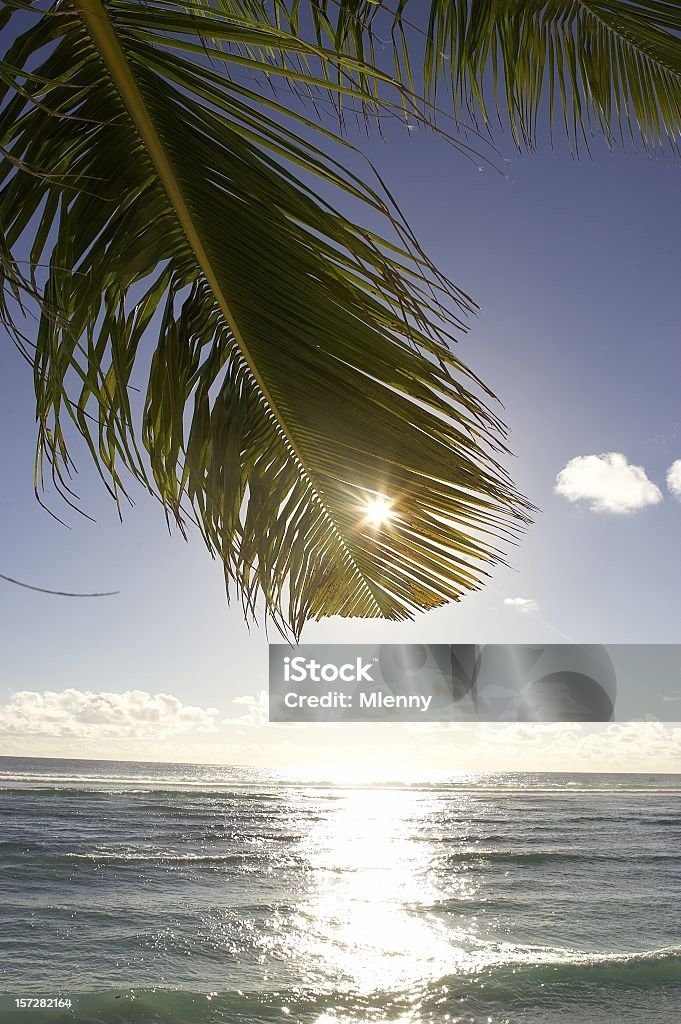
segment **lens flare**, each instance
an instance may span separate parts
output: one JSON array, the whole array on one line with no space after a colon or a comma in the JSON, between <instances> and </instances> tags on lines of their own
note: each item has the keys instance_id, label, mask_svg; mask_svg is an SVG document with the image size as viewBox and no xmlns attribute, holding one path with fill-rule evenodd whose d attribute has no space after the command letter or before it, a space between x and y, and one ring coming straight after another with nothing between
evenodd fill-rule
<instances>
[{"instance_id":1,"label":"lens flare","mask_svg":"<svg viewBox=\"0 0 681 1024\"><path fill-rule=\"evenodd\" d=\"M365 516L368 523L373 526L379 526L389 521L393 516L391 509L392 504L384 495L378 495L366 503L365 508Z\"/></svg>"}]
</instances>

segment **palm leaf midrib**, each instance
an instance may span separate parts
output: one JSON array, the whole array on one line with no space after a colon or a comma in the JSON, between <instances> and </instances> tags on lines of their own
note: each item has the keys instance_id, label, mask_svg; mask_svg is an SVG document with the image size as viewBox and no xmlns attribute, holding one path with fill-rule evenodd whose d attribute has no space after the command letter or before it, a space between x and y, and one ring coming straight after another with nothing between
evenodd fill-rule
<instances>
[{"instance_id":1,"label":"palm leaf midrib","mask_svg":"<svg viewBox=\"0 0 681 1024\"><path fill-rule=\"evenodd\" d=\"M286 425L286 421L259 372L241 332L223 290L213 270L211 262L172 167L105 5L99 0L70 0L82 19L108 70L152 162L199 266L232 333L239 349L276 423L309 485L314 499L322 510L351 563L356 577L371 597L379 614L384 611L372 585L360 568L343 534L314 483L313 475Z\"/></svg>"}]
</instances>

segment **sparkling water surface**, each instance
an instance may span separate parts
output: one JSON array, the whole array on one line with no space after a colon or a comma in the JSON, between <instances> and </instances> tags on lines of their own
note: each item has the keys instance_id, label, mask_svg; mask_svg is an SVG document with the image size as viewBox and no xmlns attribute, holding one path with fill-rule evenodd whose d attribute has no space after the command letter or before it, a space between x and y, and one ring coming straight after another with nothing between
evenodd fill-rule
<instances>
[{"instance_id":1,"label":"sparkling water surface","mask_svg":"<svg viewBox=\"0 0 681 1024\"><path fill-rule=\"evenodd\" d=\"M303 1024L466 1022L477 1024L642 1024L681 1020L681 776L517 774L430 776L373 780L226 767L0 758L0 989L4 994L0 1024L17 1020L117 1024L299 1021ZM77 1010L13 1011L7 997L62 994L78 1000Z\"/></svg>"}]
</instances>

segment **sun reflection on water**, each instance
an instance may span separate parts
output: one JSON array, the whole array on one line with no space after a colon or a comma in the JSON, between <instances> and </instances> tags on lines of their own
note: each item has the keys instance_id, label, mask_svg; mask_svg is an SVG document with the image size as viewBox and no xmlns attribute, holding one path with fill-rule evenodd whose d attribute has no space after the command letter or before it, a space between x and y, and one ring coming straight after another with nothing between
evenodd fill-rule
<instances>
[{"instance_id":1,"label":"sun reflection on water","mask_svg":"<svg viewBox=\"0 0 681 1024\"><path fill-rule=\"evenodd\" d=\"M434 869L437 862L434 844L429 838L429 820L434 812L424 794L401 790L350 790L338 795L335 809L308 834L302 852L309 866L309 897L302 906L299 926L306 936L307 955L337 988L365 997L382 992L401 993L406 1003L416 1003L429 985L456 970L467 958L466 947L475 940L470 928L456 928L438 913L438 904L447 898L471 896L471 879L464 873L447 879L446 894ZM329 1024L337 1018L321 1018L317 1024ZM412 1015L400 1019L413 1020Z\"/></svg>"}]
</instances>

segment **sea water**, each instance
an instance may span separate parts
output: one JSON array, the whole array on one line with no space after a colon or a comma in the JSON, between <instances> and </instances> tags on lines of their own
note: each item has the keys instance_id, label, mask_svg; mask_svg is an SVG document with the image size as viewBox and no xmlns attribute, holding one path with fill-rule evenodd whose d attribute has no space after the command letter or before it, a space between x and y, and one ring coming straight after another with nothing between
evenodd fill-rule
<instances>
[{"instance_id":1,"label":"sea water","mask_svg":"<svg viewBox=\"0 0 681 1024\"><path fill-rule=\"evenodd\" d=\"M0 1024L21 1021L200 1024L287 1021L314 1024L469 1022L476 1024L670 1024L681 1019L681 775L479 774L364 780L248 768L0 758ZM19 1009L14 999L70 997L72 1009Z\"/></svg>"}]
</instances>

